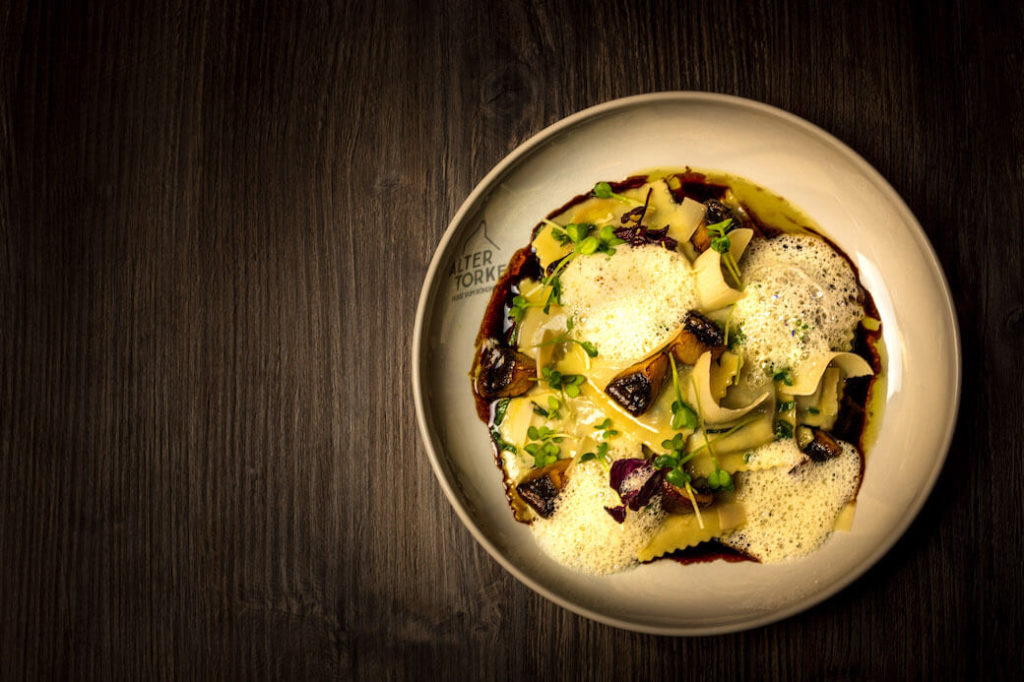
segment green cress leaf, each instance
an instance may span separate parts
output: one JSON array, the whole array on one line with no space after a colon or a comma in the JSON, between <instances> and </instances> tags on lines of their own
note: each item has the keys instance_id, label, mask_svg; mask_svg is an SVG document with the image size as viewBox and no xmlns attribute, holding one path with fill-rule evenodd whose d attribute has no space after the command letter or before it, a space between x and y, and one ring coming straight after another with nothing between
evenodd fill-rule
<instances>
[{"instance_id":1,"label":"green cress leaf","mask_svg":"<svg viewBox=\"0 0 1024 682\"><path fill-rule=\"evenodd\" d=\"M776 439L788 439L793 437L793 426L788 421L780 420L776 423L775 432Z\"/></svg>"},{"instance_id":2,"label":"green cress leaf","mask_svg":"<svg viewBox=\"0 0 1024 682\"><path fill-rule=\"evenodd\" d=\"M595 197L605 199L612 198L613 194L610 184L606 182L598 182L594 187L591 194Z\"/></svg>"},{"instance_id":3,"label":"green cress leaf","mask_svg":"<svg viewBox=\"0 0 1024 682\"><path fill-rule=\"evenodd\" d=\"M581 255L590 255L596 252L600 244L599 240L596 237L588 236L579 244L578 250Z\"/></svg>"},{"instance_id":4,"label":"green cress leaf","mask_svg":"<svg viewBox=\"0 0 1024 682\"><path fill-rule=\"evenodd\" d=\"M721 469L717 469L708 476L708 485L713 490L732 490L734 487L731 476L727 471Z\"/></svg>"},{"instance_id":5,"label":"green cress leaf","mask_svg":"<svg viewBox=\"0 0 1024 682\"><path fill-rule=\"evenodd\" d=\"M660 455L655 458L654 463L657 468L677 468L679 465L678 459L670 455Z\"/></svg>"},{"instance_id":6,"label":"green cress leaf","mask_svg":"<svg viewBox=\"0 0 1024 682\"><path fill-rule=\"evenodd\" d=\"M495 414L493 422L494 426L499 426L505 418L510 401L510 398L502 398L497 403L495 409Z\"/></svg>"},{"instance_id":7,"label":"green cress leaf","mask_svg":"<svg viewBox=\"0 0 1024 682\"><path fill-rule=\"evenodd\" d=\"M787 367L784 367L775 371L773 375L773 379L783 383L788 386L793 386L794 380L791 368Z\"/></svg>"},{"instance_id":8,"label":"green cress leaf","mask_svg":"<svg viewBox=\"0 0 1024 682\"><path fill-rule=\"evenodd\" d=\"M673 485L680 488L686 485L690 480L690 476L678 468L674 468L666 474L666 480Z\"/></svg>"},{"instance_id":9,"label":"green cress leaf","mask_svg":"<svg viewBox=\"0 0 1024 682\"><path fill-rule=\"evenodd\" d=\"M720 237L724 237L728 231L732 228L733 218L728 218L724 220L713 224L707 225L705 229L710 233L716 234Z\"/></svg>"},{"instance_id":10,"label":"green cress leaf","mask_svg":"<svg viewBox=\"0 0 1024 682\"><path fill-rule=\"evenodd\" d=\"M642 204L638 200L632 199L616 193L612 191L611 185L607 182L597 182L591 193L593 197L605 199L613 198L633 204Z\"/></svg>"},{"instance_id":11,"label":"green cress leaf","mask_svg":"<svg viewBox=\"0 0 1024 682\"><path fill-rule=\"evenodd\" d=\"M679 383L678 373L674 358L670 353L669 357L672 373L673 387L676 395L676 399L671 406L672 412L671 427L677 430L684 429L695 430L697 425L697 413L691 406L684 401Z\"/></svg>"},{"instance_id":12,"label":"green cress leaf","mask_svg":"<svg viewBox=\"0 0 1024 682\"><path fill-rule=\"evenodd\" d=\"M587 452L581 456L580 462L586 462L596 460L606 467L609 466L607 459L608 447L608 443L600 443L597 448L597 452Z\"/></svg>"},{"instance_id":13,"label":"green cress leaf","mask_svg":"<svg viewBox=\"0 0 1024 682\"><path fill-rule=\"evenodd\" d=\"M509 451L514 454L518 454L518 449L513 445L502 438L500 432L497 428L491 428L491 434L500 452L501 451Z\"/></svg>"}]
</instances>

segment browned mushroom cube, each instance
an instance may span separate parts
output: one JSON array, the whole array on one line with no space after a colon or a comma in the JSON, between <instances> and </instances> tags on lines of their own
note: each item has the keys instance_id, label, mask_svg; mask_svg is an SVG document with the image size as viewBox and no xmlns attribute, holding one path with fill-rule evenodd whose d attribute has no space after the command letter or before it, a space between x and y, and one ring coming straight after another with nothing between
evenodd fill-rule
<instances>
[{"instance_id":1,"label":"browned mushroom cube","mask_svg":"<svg viewBox=\"0 0 1024 682\"><path fill-rule=\"evenodd\" d=\"M666 355L660 353L635 364L620 372L606 387L605 392L628 412L635 416L644 413L653 403L660 391L669 363Z\"/></svg>"},{"instance_id":2,"label":"browned mushroom cube","mask_svg":"<svg viewBox=\"0 0 1024 682\"><path fill-rule=\"evenodd\" d=\"M547 518L553 513L558 495L566 483L565 472L572 459L563 459L528 474L521 483L516 486L516 491L521 499L531 506L540 516Z\"/></svg>"},{"instance_id":3,"label":"browned mushroom cube","mask_svg":"<svg viewBox=\"0 0 1024 682\"><path fill-rule=\"evenodd\" d=\"M841 446L828 434L821 429L811 428L802 425L797 428L796 438L801 451L816 462L822 462L839 456L842 452Z\"/></svg>"},{"instance_id":4,"label":"browned mushroom cube","mask_svg":"<svg viewBox=\"0 0 1024 682\"><path fill-rule=\"evenodd\" d=\"M705 224L703 222L691 236L690 241L692 245L698 254L705 252L711 245L711 238L710 234L707 230Z\"/></svg>"},{"instance_id":5,"label":"browned mushroom cube","mask_svg":"<svg viewBox=\"0 0 1024 682\"><path fill-rule=\"evenodd\" d=\"M521 395L526 392L533 386L536 375L536 365L532 358L508 346L495 342L486 342L482 345L476 360L474 389L478 395L488 400Z\"/></svg>"},{"instance_id":6,"label":"browned mushroom cube","mask_svg":"<svg viewBox=\"0 0 1024 682\"><path fill-rule=\"evenodd\" d=\"M684 328L673 342L669 346L669 350L678 362L689 365L694 365L704 352L712 351L713 357L719 356L725 349L725 341L724 334L720 327L714 322L695 310L691 310L687 314L684 323Z\"/></svg>"}]
</instances>

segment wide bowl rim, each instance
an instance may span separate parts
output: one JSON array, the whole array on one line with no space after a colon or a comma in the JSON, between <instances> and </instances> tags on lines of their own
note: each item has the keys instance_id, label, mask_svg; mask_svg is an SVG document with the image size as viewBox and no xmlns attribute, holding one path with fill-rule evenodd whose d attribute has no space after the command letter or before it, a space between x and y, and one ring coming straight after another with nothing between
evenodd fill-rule
<instances>
[{"instance_id":1,"label":"wide bowl rim","mask_svg":"<svg viewBox=\"0 0 1024 682\"><path fill-rule=\"evenodd\" d=\"M662 91L615 99L587 108L553 123L529 138L508 154L479 181L450 221L432 257L420 292L414 324L412 350L412 388L417 422L433 472L454 510L478 543L507 571L525 585L547 599L579 615L614 627L651 634L679 636L704 636L752 629L782 620L828 599L858 579L888 553L917 517L931 492L945 463L955 430L960 403L962 378L961 342L957 315L948 281L934 249L923 229L902 198L880 173L848 145L819 127L791 113L768 104L736 96L700 91ZM442 465L424 402L422 352L424 322L437 291L439 267L460 225L499 179L521 160L564 131L590 119L628 108L664 102L692 103L697 102L725 104L758 112L781 120L819 139L852 162L875 187L890 200L941 283L940 296L952 336L953 418L946 423L941 448L932 468L910 504L908 511L874 550L837 580L785 607L744 621L706 626L663 626L619 618L581 606L543 586L524 573L487 538L454 489Z\"/></svg>"}]
</instances>

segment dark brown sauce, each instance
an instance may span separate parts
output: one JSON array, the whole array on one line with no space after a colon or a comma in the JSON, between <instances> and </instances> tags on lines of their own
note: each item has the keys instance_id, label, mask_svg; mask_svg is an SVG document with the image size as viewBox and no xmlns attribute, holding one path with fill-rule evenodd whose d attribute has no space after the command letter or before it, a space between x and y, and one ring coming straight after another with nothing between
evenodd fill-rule
<instances>
[{"instance_id":1,"label":"dark brown sauce","mask_svg":"<svg viewBox=\"0 0 1024 682\"><path fill-rule=\"evenodd\" d=\"M644 175L631 176L620 182L608 182L613 192L619 193L639 187L648 182L648 176ZM546 217L549 220L567 211L571 208L591 198L590 192L576 196L560 207L549 213ZM531 235L531 239L536 236L536 232L545 224L542 222L536 225L533 230Z\"/></svg>"},{"instance_id":2,"label":"dark brown sauce","mask_svg":"<svg viewBox=\"0 0 1024 682\"><path fill-rule=\"evenodd\" d=\"M516 251L505 270L496 284L488 304L479 330L475 340L477 350L486 339L498 339L504 342L508 342L510 329L508 311L519 282L526 277L536 277L539 273L539 264L530 245ZM494 401L486 399L479 395L474 388L474 396L478 417L490 426ZM479 355L477 353L471 373L471 378L476 375Z\"/></svg>"},{"instance_id":3,"label":"dark brown sauce","mask_svg":"<svg viewBox=\"0 0 1024 682\"><path fill-rule=\"evenodd\" d=\"M664 559L668 559L686 565L712 562L718 560L734 563L757 560L739 551L714 541L700 543L693 547L689 547L652 560L652 562Z\"/></svg>"},{"instance_id":4,"label":"dark brown sauce","mask_svg":"<svg viewBox=\"0 0 1024 682\"><path fill-rule=\"evenodd\" d=\"M831 432L834 437L856 444L860 458L860 477L862 481L865 468L865 427L874 387L883 367L878 347L882 333L880 324L878 330L870 330L859 324L852 350L869 362L874 372L873 376L846 379L837 421ZM487 338L509 343L515 330L509 316L512 298L519 293L518 284L525 278L540 279L541 267L531 245L529 245L516 251L493 291L476 338L477 349ZM745 554L714 541L708 541L652 560L669 559L685 565L720 560L730 562L757 561ZM702 173L687 169L674 175L680 186L671 190L677 202L686 197L701 202L711 199L721 200L730 189L728 185L712 182ZM501 449L492 434L492 452L495 462L502 474L507 500L516 520L525 523L525 505L516 493L514 482L508 479L502 466ZM757 236L769 239L786 231L767 224L747 205L739 201L743 226L754 230ZM493 434L495 409L499 401L486 400L473 389L478 416ZM815 228L800 224L800 229L824 240L848 262L860 283L859 270L847 254L830 239ZM649 181L649 175L634 175L622 181L609 183L613 191L617 193L638 187ZM877 308L870 293L860 286L861 302L866 316L879 320ZM578 195L547 215L550 220L590 198L590 193ZM531 232L531 242L544 223L539 222ZM477 367L475 359L471 377L476 375Z\"/></svg>"}]
</instances>

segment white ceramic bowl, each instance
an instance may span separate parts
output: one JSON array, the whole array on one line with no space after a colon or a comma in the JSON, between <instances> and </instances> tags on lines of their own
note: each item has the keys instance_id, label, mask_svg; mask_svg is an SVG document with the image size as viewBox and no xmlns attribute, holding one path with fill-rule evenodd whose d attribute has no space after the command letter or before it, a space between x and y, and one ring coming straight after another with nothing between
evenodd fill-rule
<instances>
[{"instance_id":1,"label":"white ceramic bowl","mask_svg":"<svg viewBox=\"0 0 1024 682\"><path fill-rule=\"evenodd\" d=\"M687 635L720 633L753 627L784 618L829 597L862 574L896 542L917 514L938 476L954 430L960 390L960 351L955 315L946 281L932 249L917 221L889 184L859 156L835 138L800 118L766 105L734 97L694 92L670 92L631 97L592 107L548 127L508 155L476 187L453 218L436 251L423 286L416 317L413 347L413 383L418 421L434 471L451 504L478 541L514 576L545 597L582 615L615 626L652 633ZM601 180L617 180L646 168L689 166L723 170L749 179L789 200L816 220L854 261L880 312L889 356L887 402L878 441L871 450L851 532L834 534L821 550L804 559L774 565L714 563L684 566L665 560L607 577L582 576L555 563L538 549L528 528L515 522L504 497L500 473L493 460L486 426L476 418L468 375L474 351L474 339L496 276L515 250L528 243L531 229L543 215Z\"/></svg>"}]
</instances>

